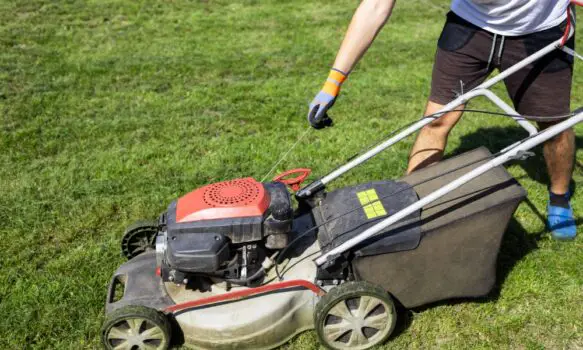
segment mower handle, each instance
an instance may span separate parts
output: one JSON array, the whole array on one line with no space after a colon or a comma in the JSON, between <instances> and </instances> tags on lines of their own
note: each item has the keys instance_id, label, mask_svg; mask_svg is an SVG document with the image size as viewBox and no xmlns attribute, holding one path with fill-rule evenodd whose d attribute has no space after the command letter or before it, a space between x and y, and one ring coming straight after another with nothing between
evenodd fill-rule
<instances>
[{"instance_id":1,"label":"mower handle","mask_svg":"<svg viewBox=\"0 0 583 350\"><path fill-rule=\"evenodd\" d=\"M305 168L298 168L294 169L288 170L274 177L273 180L275 182L280 182L284 184L289 186L294 192L300 190L301 186L300 186L311 173L311 169ZM284 179L286 177L297 173L301 174L295 177Z\"/></svg>"}]
</instances>

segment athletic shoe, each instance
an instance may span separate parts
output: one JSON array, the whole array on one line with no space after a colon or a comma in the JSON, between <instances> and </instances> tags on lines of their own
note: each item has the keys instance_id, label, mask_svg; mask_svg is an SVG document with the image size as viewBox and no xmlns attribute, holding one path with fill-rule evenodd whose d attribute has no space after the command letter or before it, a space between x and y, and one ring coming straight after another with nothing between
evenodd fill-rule
<instances>
[{"instance_id":1,"label":"athletic shoe","mask_svg":"<svg viewBox=\"0 0 583 350\"><path fill-rule=\"evenodd\" d=\"M559 240L571 240L575 238L577 233L577 229L571 204L566 201L567 207L560 206L551 204L549 199L547 210L548 215L547 218L547 224L548 228L551 232L553 238ZM568 202L570 195L568 192L565 196Z\"/></svg>"}]
</instances>

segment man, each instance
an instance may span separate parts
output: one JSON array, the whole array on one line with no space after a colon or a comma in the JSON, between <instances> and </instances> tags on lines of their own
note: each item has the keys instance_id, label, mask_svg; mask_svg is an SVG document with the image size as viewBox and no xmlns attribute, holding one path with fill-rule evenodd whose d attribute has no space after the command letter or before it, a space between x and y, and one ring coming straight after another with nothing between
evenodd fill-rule
<instances>
[{"instance_id":1,"label":"man","mask_svg":"<svg viewBox=\"0 0 583 350\"><path fill-rule=\"evenodd\" d=\"M494 69L504 70L563 35L570 0L453 0L446 22L438 42L433 71L430 97L424 115L431 115L455 98L455 91L460 91L460 80L467 91L482 83ZM557 50L538 62L517 72L504 81L517 111L522 115L551 116L563 115L570 112L570 96L573 62L571 57ZM331 124L326 112L335 102L342 84L354 66L366 51L391 14L396 0L364 0L355 12L326 83L310 105L308 119L316 129ZM576 235L576 226L570 202L569 184L571 179L575 152L574 131L567 130L544 144L544 155L550 180L547 224L555 239L573 239ZM442 158L448 135L463 113L457 111L448 113L423 128L419 133L410 154L408 173L438 161ZM539 128L546 128L553 123L539 123Z\"/></svg>"}]
</instances>

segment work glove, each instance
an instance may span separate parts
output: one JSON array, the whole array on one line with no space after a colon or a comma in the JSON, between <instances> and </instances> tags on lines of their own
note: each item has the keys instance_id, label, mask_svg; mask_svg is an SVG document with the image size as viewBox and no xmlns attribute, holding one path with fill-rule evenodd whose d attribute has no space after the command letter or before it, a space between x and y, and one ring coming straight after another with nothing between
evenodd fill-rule
<instances>
[{"instance_id":1,"label":"work glove","mask_svg":"<svg viewBox=\"0 0 583 350\"><path fill-rule=\"evenodd\" d=\"M327 112L333 105L339 94L340 88L347 76L344 72L333 68L330 72L328 78L321 91L316 96L310 104L309 107L308 120L311 126L316 129L320 129L332 125L332 119L328 116Z\"/></svg>"}]
</instances>

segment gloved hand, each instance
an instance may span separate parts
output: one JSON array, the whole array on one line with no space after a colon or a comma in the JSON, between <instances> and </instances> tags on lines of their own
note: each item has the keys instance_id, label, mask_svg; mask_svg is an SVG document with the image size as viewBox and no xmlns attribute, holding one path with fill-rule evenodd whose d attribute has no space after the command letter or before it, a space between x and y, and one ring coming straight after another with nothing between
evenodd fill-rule
<instances>
[{"instance_id":1,"label":"gloved hand","mask_svg":"<svg viewBox=\"0 0 583 350\"><path fill-rule=\"evenodd\" d=\"M332 119L327 115L327 111L332 107L339 93L342 84L348 75L343 72L333 68L330 72L329 76L321 91L316 96L310 104L309 107L308 120L312 127L319 129L332 125Z\"/></svg>"}]
</instances>

